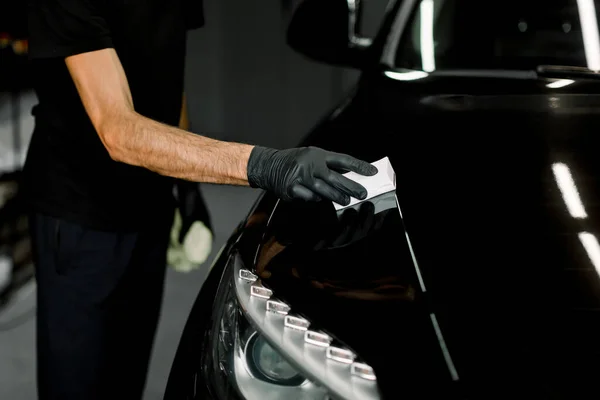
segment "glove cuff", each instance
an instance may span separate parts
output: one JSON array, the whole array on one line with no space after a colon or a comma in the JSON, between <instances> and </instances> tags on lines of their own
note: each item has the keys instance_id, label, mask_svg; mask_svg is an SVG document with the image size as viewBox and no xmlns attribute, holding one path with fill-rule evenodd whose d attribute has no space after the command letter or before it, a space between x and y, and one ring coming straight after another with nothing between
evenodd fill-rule
<instances>
[{"instance_id":1,"label":"glove cuff","mask_svg":"<svg viewBox=\"0 0 600 400\"><path fill-rule=\"evenodd\" d=\"M252 150L247 165L247 173L249 185L253 188L258 188L267 189L264 175L264 171L268 171L269 161L278 150L259 146L255 146Z\"/></svg>"}]
</instances>

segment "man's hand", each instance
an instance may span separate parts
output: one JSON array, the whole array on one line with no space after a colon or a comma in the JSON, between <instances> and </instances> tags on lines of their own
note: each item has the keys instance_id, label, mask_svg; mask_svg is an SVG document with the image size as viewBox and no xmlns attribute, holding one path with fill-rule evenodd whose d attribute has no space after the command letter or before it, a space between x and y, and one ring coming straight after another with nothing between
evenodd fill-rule
<instances>
[{"instance_id":1,"label":"man's hand","mask_svg":"<svg viewBox=\"0 0 600 400\"><path fill-rule=\"evenodd\" d=\"M251 152L247 167L248 175L248 181L251 186L261 188L272 192L284 200L300 199L306 201L316 201L324 198L345 206L350 203L350 197L364 199L367 195L366 189L361 185L341 175L341 173L352 171L362 175L371 176L377 174L377 168L366 162L344 154L335 153L313 147L296 148L284 150L277 150L256 146Z\"/></svg>"}]
</instances>

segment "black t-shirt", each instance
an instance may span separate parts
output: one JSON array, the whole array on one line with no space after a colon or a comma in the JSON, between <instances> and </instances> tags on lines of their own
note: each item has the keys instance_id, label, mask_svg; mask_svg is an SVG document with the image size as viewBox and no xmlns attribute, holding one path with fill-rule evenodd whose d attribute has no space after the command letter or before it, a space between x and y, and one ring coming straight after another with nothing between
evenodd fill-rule
<instances>
[{"instance_id":1,"label":"black t-shirt","mask_svg":"<svg viewBox=\"0 0 600 400\"><path fill-rule=\"evenodd\" d=\"M33 83L39 102L34 109L35 127L24 168L24 190L33 210L87 225L92 228L109 230L135 229L173 212L172 180L145 169L113 161L104 147L85 110L64 61L67 56L114 47L124 68L132 94L135 110L146 117L174 126L179 123L183 89L186 30L203 26L202 0L29 0L28 12L29 52Z\"/></svg>"}]
</instances>

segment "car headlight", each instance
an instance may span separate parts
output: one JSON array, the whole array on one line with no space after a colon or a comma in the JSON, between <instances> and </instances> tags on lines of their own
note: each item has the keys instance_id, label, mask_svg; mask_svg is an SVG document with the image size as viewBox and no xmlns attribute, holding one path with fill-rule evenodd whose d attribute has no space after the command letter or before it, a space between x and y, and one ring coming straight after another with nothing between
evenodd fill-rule
<instances>
[{"instance_id":1,"label":"car headlight","mask_svg":"<svg viewBox=\"0 0 600 400\"><path fill-rule=\"evenodd\" d=\"M305 399L329 399L333 397L347 399L379 399L375 375L369 366L359 362L353 352L341 346L335 346L333 338L323 332L310 330L310 322L301 316L293 314L289 306L275 298L271 290L261 285L260 280L251 272L243 267L241 259L235 252L230 257L215 299L211 329L205 333L202 369L205 381L212 382L213 396L219 399L273 400L282 398Z\"/></svg>"}]
</instances>

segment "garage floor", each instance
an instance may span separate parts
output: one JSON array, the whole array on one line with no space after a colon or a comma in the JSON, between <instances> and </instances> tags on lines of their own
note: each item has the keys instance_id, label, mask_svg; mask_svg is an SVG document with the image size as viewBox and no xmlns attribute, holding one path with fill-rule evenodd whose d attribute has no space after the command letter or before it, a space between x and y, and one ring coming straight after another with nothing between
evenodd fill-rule
<instances>
[{"instance_id":1,"label":"garage floor","mask_svg":"<svg viewBox=\"0 0 600 400\"><path fill-rule=\"evenodd\" d=\"M204 191L215 229L215 243L209 261L198 270L188 274L179 273L169 270L161 319L151 362L145 400L161 400L179 338L192 304L208 272L208 267L214 256L234 228L245 215L259 193L258 191L246 188L205 185ZM35 303L35 287L32 286L31 294L26 296L10 310L12 315L32 316L25 322L12 330L0 331L0 399L21 400L36 400L35 377L34 336L35 325L31 306ZM4 325L0 319L0 326Z\"/></svg>"}]
</instances>

